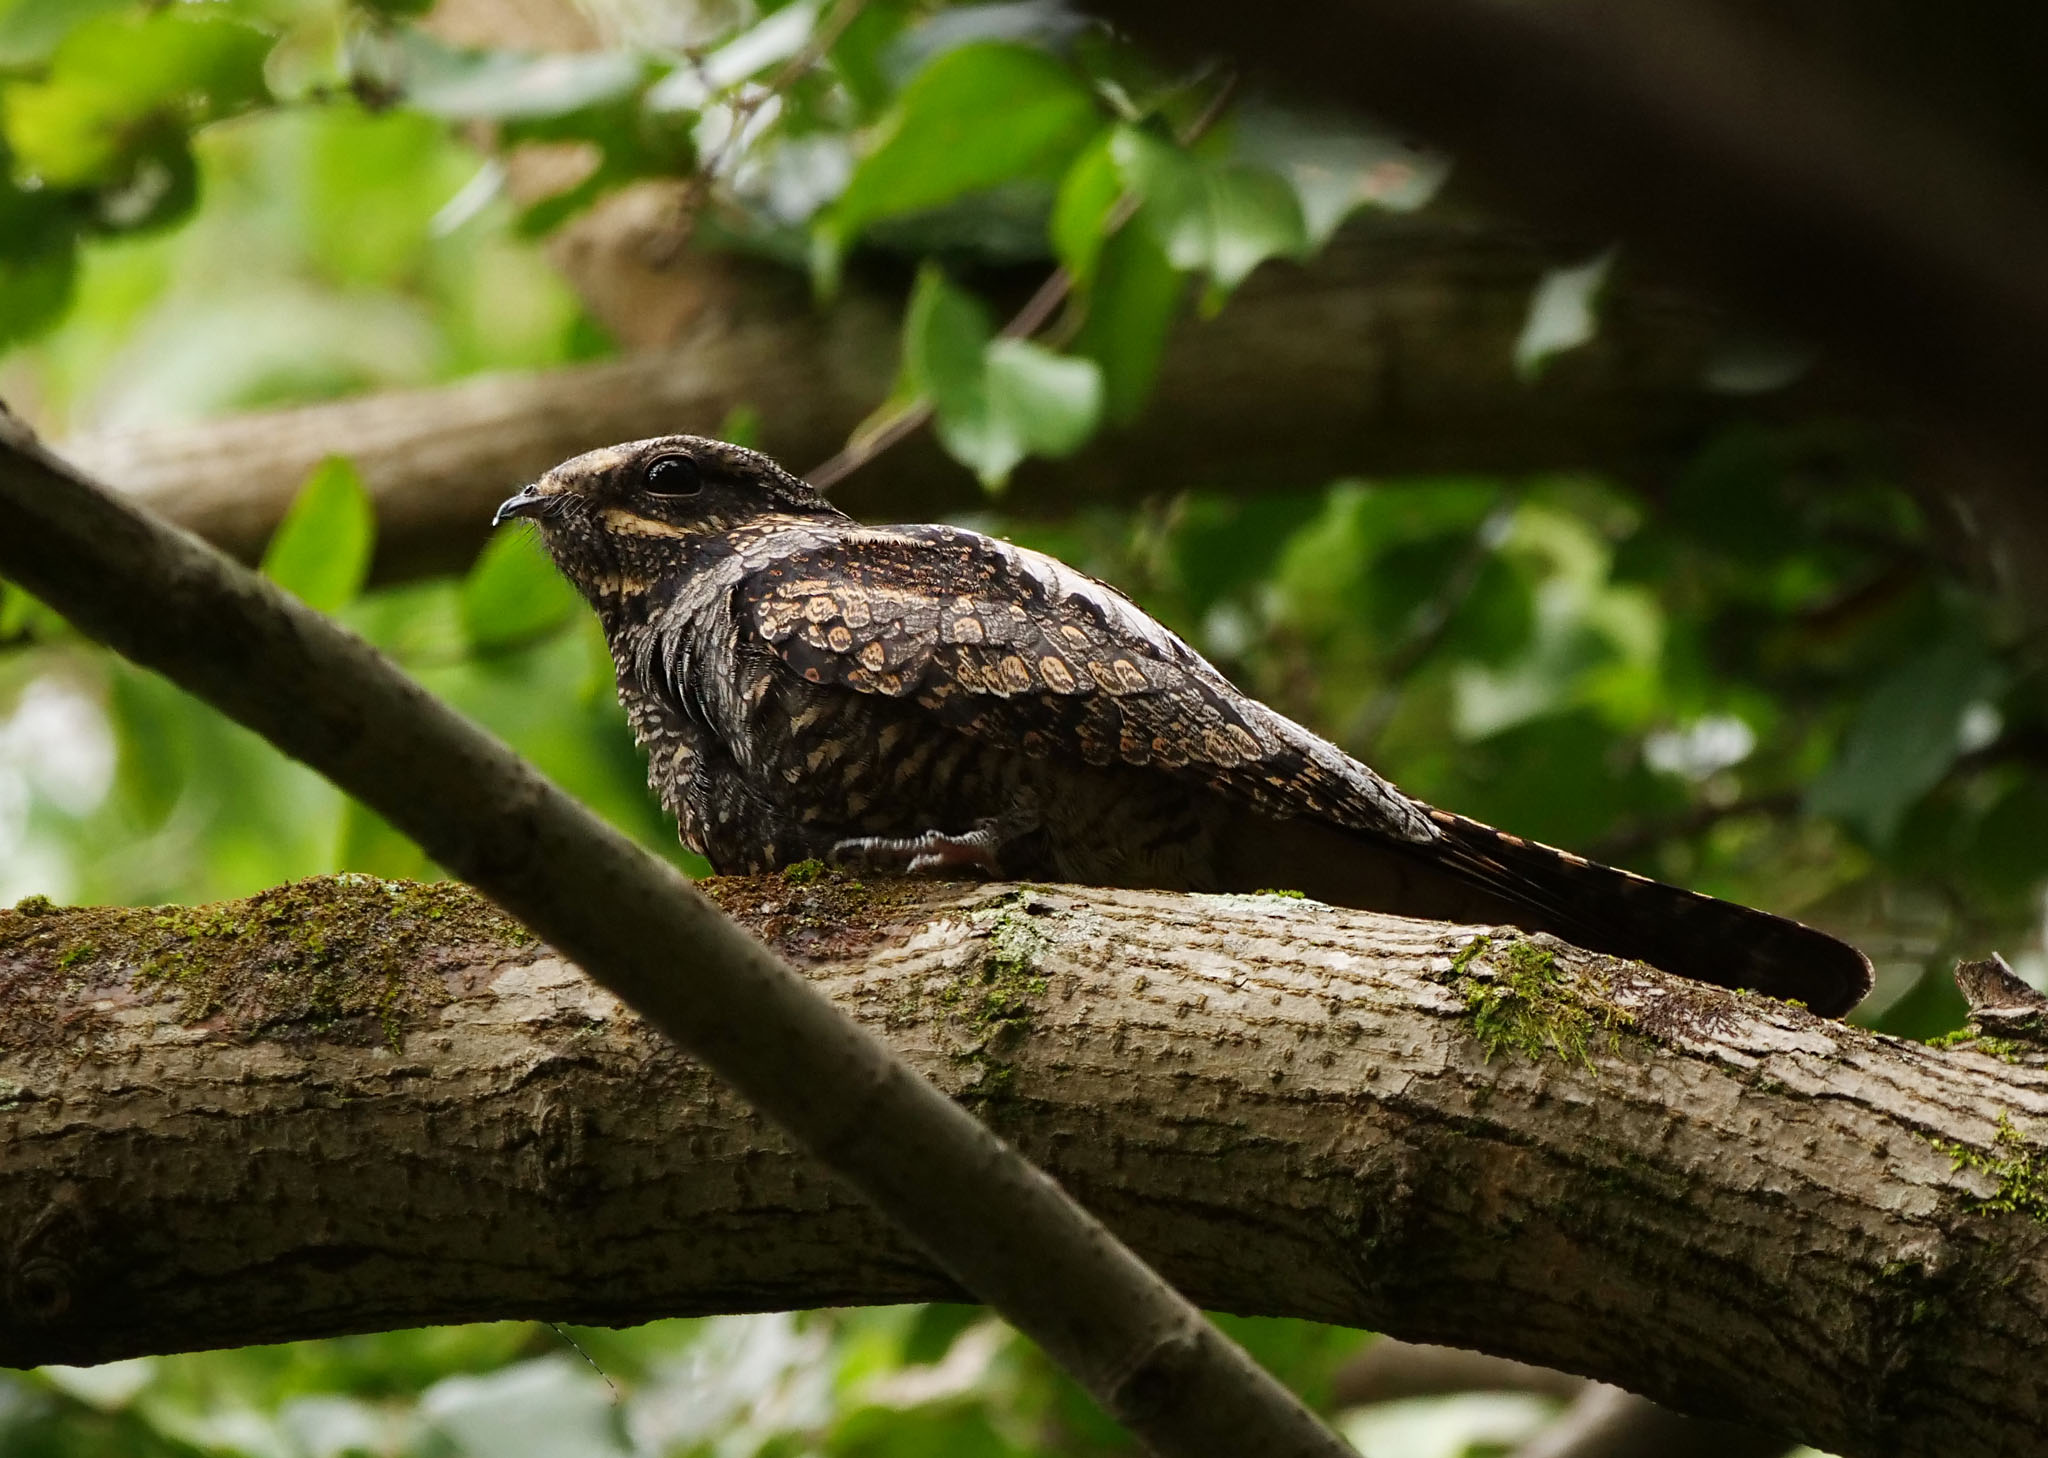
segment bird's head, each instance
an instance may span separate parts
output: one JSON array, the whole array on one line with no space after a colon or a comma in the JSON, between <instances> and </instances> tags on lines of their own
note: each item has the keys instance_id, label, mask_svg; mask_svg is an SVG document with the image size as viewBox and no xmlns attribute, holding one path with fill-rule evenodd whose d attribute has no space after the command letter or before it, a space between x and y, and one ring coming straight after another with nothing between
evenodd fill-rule
<instances>
[{"instance_id":1,"label":"bird's head","mask_svg":"<svg viewBox=\"0 0 2048 1458\"><path fill-rule=\"evenodd\" d=\"M703 547L744 528L787 520L844 519L817 491L760 453L717 440L685 435L673 435L600 448L561 463L499 505L493 526L515 518L531 518L556 566L599 609L640 593L669 572L701 560Z\"/></svg>"}]
</instances>

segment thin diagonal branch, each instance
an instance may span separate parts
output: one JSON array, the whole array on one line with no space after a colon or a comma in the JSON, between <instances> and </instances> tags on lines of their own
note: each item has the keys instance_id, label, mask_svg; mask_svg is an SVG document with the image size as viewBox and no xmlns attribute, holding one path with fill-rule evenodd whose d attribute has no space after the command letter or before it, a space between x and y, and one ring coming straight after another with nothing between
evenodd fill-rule
<instances>
[{"instance_id":1,"label":"thin diagonal branch","mask_svg":"<svg viewBox=\"0 0 2048 1458\"><path fill-rule=\"evenodd\" d=\"M496 741L420 688L368 645L219 553L76 475L16 427L0 451L0 571L117 651L165 676L328 776L565 953L672 1039L714 1069L828 1167L844 1176L961 1282L1039 1343L1158 1453L1346 1454L1349 1448L1045 1176L724 916L678 873L610 828Z\"/></svg>"}]
</instances>

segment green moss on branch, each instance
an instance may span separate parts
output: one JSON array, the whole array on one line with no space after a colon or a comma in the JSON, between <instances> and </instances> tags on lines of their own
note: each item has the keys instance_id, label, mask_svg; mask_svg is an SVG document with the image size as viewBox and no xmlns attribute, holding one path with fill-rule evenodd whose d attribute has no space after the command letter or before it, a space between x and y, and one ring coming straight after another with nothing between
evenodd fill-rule
<instances>
[{"instance_id":1,"label":"green moss on branch","mask_svg":"<svg viewBox=\"0 0 2048 1458\"><path fill-rule=\"evenodd\" d=\"M1635 1022L1632 1014L1614 1001L1591 973L1561 969L1551 951L1521 937L1499 941L1482 935L1466 945L1451 962L1450 979L1462 994L1473 1026L1489 1061L1506 1048L1533 1059L1554 1056L1593 1069L1593 1049L1603 1045L1610 1050L1619 1046L1619 1029Z\"/></svg>"},{"instance_id":2,"label":"green moss on branch","mask_svg":"<svg viewBox=\"0 0 2048 1458\"><path fill-rule=\"evenodd\" d=\"M1997 1183L1997 1192L1988 1197L1964 1196L1964 1208L1975 1213L2017 1213L2037 1223L2048 1225L2048 1156L2031 1144L2013 1123L2008 1113L2000 1112L1993 1148L1985 1152L1953 1141L1931 1140L1936 1148L1950 1157L1956 1170L1970 1169L1989 1174Z\"/></svg>"},{"instance_id":3,"label":"green moss on branch","mask_svg":"<svg viewBox=\"0 0 2048 1458\"><path fill-rule=\"evenodd\" d=\"M179 1019L227 1038L277 1037L295 1027L330 1035L359 1028L363 1039L396 1042L408 1018L444 1004L453 996L442 975L446 970L529 954L535 939L474 891L458 883L412 883L341 874L290 883L245 899L198 906L54 908L38 897L0 914L0 994L12 1012L0 1024L0 1047L21 1047L77 1035L77 1020L66 1017L92 989L175 1001Z\"/></svg>"}]
</instances>

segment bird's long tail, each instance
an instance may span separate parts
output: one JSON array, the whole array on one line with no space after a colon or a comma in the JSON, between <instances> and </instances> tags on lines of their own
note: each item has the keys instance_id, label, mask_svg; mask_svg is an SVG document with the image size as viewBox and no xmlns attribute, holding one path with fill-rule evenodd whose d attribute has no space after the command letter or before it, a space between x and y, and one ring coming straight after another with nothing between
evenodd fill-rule
<instances>
[{"instance_id":1,"label":"bird's long tail","mask_svg":"<svg viewBox=\"0 0 2048 1458\"><path fill-rule=\"evenodd\" d=\"M1520 838L1448 812L1431 810L1439 838L1427 843L1402 842L1304 819L1242 823L1238 880L1248 889L1285 885L1334 904L1442 920L1503 923L1549 932L1588 949L1638 960L1691 979L1797 1001L1824 1016L1841 1016L1868 994L1873 976L1868 958L1847 943L1790 919L1682 889Z\"/></svg>"}]
</instances>

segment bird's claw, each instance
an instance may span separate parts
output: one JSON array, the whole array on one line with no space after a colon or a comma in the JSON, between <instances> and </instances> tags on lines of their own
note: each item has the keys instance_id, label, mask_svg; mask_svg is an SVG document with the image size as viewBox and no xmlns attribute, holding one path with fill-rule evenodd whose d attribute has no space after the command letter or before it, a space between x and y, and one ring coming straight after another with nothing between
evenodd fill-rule
<instances>
[{"instance_id":1,"label":"bird's claw","mask_svg":"<svg viewBox=\"0 0 2048 1458\"><path fill-rule=\"evenodd\" d=\"M994 877L1001 874L991 832L981 828L958 837L933 830L911 838L859 837L840 840L832 847L828 858L835 864L856 861L876 870L893 870L915 875L978 869Z\"/></svg>"}]
</instances>

